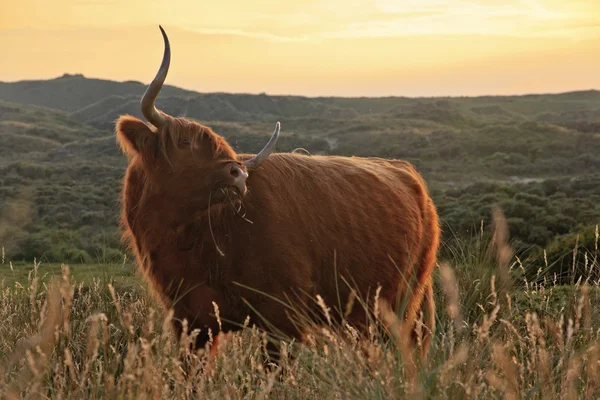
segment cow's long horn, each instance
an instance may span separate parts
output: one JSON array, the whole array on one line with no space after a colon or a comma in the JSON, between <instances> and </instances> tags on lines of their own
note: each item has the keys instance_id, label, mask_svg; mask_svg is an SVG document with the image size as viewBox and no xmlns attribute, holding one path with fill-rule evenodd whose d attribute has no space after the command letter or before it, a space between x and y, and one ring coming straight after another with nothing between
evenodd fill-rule
<instances>
[{"instance_id":1,"label":"cow's long horn","mask_svg":"<svg viewBox=\"0 0 600 400\"><path fill-rule=\"evenodd\" d=\"M159 24L159 27L163 36L165 48L161 65L154 79L145 91L141 101L141 111L145 118L153 125L158 128L163 127L166 123L166 118L155 106L155 101L163 85L169 69L171 55L170 50L170 44L167 36L163 28Z\"/></svg>"},{"instance_id":2,"label":"cow's long horn","mask_svg":"<svg viewBox=\"0 0 600 400\"><path fill-rule=\"evenodd\" d=\"M280 127L280 122L277 122L276 125L275 130L273 134L265 146L257 155L250 159L244 162L244 166L250 170L258 168L267 158L271 154L275 147L279 135Z\"/></svg>"}]
</instances>

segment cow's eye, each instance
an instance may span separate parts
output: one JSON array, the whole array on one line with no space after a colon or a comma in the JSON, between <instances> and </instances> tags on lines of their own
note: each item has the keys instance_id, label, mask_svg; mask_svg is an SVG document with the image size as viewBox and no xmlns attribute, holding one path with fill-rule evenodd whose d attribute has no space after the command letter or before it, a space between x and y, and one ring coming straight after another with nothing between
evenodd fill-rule
<instances>
[{"instance_id":1,"label":"cow's eye","mask_svg":"<svg viewBox=\"0 0 600 400\"><path fill-rule=\"evenodd\" d=\"M182 144L187 145L191 144L190 143L190 140L188 139L183 139L182 142Z\"/></svg>"}]
</instances>

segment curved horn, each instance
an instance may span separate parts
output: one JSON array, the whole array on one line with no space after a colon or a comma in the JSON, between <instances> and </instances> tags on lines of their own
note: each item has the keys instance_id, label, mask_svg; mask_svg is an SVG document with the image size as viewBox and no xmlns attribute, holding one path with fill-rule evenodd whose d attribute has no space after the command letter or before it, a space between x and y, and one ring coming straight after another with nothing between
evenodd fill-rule
<instances>
[{"instance_id":1,"label":"curved horn","mask_svg":"<svg viewBox=\"0 0 600 400\"><path fill-rule=\"evenodd\" d=\"M161 112L156 109L155 105L155 101L162 87L168 72L170 61L170 44L167 35L160 24L159 27L163 36L165 48L161 65L154 79L145 91L141 101L141 111L145 118L153 125L158 128L163 127L166 123L166 118Z\"/></svg>"},{"instance_id":2,"label":"curved horn","mask_svg":"<svg viewBox=\"0 0 600 400\"><path fill-rule=\"evenodd\" d=\"M265 146L257 155L243 163L246 168L250 170L258 168L267 158L271 154L274 149L279 135L280 127L280 122L277 122L276 125L275 130L273 134Z\"/></svg>"}]
</instances>

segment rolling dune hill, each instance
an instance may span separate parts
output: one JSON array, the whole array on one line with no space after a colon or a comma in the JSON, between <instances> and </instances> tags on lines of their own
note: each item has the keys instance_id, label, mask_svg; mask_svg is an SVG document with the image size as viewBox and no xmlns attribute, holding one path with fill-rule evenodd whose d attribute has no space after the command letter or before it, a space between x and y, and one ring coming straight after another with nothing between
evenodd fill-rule
<instances>
[{"instance_id":1,"label":"rolling dune hill","mask_svg":"<svg viewBox=\"0 0 600 400\"><path fill-rule=\"evenodd\" d=\"M594 91L518 96L462 98L349 98L252 95L248 94L198 93L167 85L156 105L174 116L186 116L205 123L227 138L238 152L257 152L272 133L275 121L282 121L282 133L277 151L292 151L300 147L312 154L330 154L402 158L413 162L427 179L443 219L445 238L450 241L470 236L479 229L481 221L489 222L491 206L500 205L505 209L516 248L525 255L535 257L544 248L555 248L559 266L568 252L558 243L567 243L578 232L592 229L600 220L600 158L600 92ZM77 260L98 261L100 257L121 257L117 226L118 196L126 159L117 146L114 135L114 122L120 114L140 116L139 99L146 87L138 82L117 82L86 78L80 75L65 75L51 80L0 83L0 214L5 219L17 203L27 209L26 218L21 219L10 237L0 237L0 243L14 259L45 258L54 261Z\"/></svg>"}]
</instances>

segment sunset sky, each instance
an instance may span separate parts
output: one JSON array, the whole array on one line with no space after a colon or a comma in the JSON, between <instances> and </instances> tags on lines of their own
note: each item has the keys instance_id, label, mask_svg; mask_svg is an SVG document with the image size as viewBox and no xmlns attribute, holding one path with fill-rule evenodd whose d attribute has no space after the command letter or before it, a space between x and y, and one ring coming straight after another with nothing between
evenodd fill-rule
<instances>
[{"instance_id":1,"label":"sunset sky","mask_svg":"<svg viewBox=\"0 0 600 400\"><path fill-rule=\"evenodd\" d=\"M240 0L199 1L130 0L0 0L0 81L55 78L65 73L81 73L89 77L150 82L160 64L163 46L158 24L165 28L172 44L172 63L166 83L203 92L213 91L280 94L359 96L380 96L385 95L418 96L541 93L600 88L600 0L332 0L328 1Z\"/></svg>"}]
</instances>

